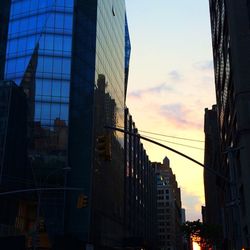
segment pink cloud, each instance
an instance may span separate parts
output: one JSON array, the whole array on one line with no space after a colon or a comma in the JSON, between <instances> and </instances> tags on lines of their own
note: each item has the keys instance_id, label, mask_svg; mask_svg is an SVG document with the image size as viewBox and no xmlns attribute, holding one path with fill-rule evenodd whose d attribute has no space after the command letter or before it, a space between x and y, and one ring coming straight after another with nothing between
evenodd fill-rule
<instances>
[{"instance_id":1,"label":"pink cloud","mask_svg":"<svg viewBox=\"0 0 250 250\"><path fill-rule=\"evenodd\" d=\"M166 83L162 83L162 84L157 85L154 87L147 88L143 89L136 90L128 93L128 96L131 97L140 98L144 95L149 93L152 94L159 94L163 92L172 92L173 90L173 89L170 85Z\"/></svg>"},{"instance_id":2,"label":"pink cloud","mask_svg":"<svg viewBox=\"0 0 250 250\"><path fill-rule=\"evenodd\" d=\"M187 108L183 104L179 103L175 103L171 104L161 105L160 108L159 112L161 116L163 116L166 121L173 124L175 126L179 128L191 128L189 127L196 128L202 128L203 124L199 121L194 121L193 117L192 119L193 113L193 111Z\"/></svg>"}]
</instances>

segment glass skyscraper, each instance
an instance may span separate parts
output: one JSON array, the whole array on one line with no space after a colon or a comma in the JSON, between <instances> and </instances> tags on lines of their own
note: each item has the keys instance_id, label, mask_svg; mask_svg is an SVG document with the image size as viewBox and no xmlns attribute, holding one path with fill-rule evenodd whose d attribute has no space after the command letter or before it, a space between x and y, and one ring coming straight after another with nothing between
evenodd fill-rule
<instances>
[{"instance_id":1,"label":"glass skyscraper","mask_svg":"<svg viewBox=\"0 0 250 250\"><path fill-rule=\"evenodd\" d=\"M48 191L41 191L37 193L36 225L44 223L50 244L57 245L56 239L64 234L81 245L87 243L109 248L121 246L122 242L124 167L124 134L105 130L104 125L123 126L124 122L124 111L130 50L130 46L125 9L125 0L12 0L9 20L6 59L4 74L5 80L13 80L17 85L22 87L27 96L28 108L28 147L29 167L33 174L36 187L51 188L62 188L62 190ZM103 161L98 155L96 148L96 138L103 135L110 136L111 140L112 161ZM81 209L77 208L77 201L80 194L88 196L88 207ZM71 191L66 191L67 188L75 188ZM25 224L31 224L26 219ZM36 229L33 233L38 234Z\"/></svg>"}]
</instances>

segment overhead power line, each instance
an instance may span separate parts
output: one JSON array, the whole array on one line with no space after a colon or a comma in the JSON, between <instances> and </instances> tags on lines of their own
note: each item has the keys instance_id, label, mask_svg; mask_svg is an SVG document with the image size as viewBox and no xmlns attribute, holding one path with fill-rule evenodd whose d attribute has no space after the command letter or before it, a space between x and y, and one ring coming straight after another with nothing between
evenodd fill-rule
<instances>
[{"instance_id":1,"label":"overhead power line","mask_svg":"<svg viewBox=\"0 0 250 250\"><path fill-rule=\"evenodd\" d=\"M195 139L183 137L180 137L169 135L158 133L153 132L149 131L141 130L138 129L138 131L144 133L148 134L157 135L159 136L172 138L177 139L189 141L204 143L204 141L202 140ZM116 127L123 129L124 129L124 127L118 126Z\"/></svg>"},{"instance_id":2,"label":"overhead power line","mask_svg":"<svg viewBox=\"0 0 250 250\"><path fill-rule=\"evenodd\" d=\"M178 143L174 142L161 139L154 137L144 135L144 137L151 139L153 139L157 141L161 141L177 145L186 147L200 150L205 150L202 148L193 146L185 144Z\"/></svg>"},{"instance_id":3,"label":"overhead power line","mask_svg":"<svg viewBox=\"0 0 250 250\"><path fill-rule=\"evenodd\" d=\"M177 139L190 141L204 143L204 141L195 139L187 138L183 137L179 137L175 136L162 134L158 133L151 132L142 130L137 130L140 132L150 134L161 136L166 137L173 138Z\"/></svg>"}]
</instances>

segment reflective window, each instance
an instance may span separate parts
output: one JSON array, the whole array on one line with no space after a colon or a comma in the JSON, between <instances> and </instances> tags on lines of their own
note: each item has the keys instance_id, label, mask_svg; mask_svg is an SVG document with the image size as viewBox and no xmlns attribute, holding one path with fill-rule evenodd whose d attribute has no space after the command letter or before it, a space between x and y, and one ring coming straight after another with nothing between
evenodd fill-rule
<instances>
[{"instance_id":1,"label":"reflective window","mask_svg":"<svg viewBox=\"0 0 250 250\"><path fill-rule=\"evenodd\" d=\"M60 117L60 104L52 104L51 107L51 117L53 120Z\"/></svg>"},{"instance_id":2,"label":"reflective window","mask_svg":"<svg viewBox=\"0 0 250 250\"><path fill-rule=\"evenodd\" d=\"M25 73L29 62L34 54L37 44L38 52L38 57L34 59L33 63L35 67L35 89L35 117L36 121L41 121L42 125L54 124L54 119L59 118L67 122L68 118L70 79L71 60L70 58L71 54L72 38L73 0L45 0L41 1L37 0L12 0L7 49L7 59L5 69L5 77L15 80L17 84L20 84Z\"/></svg>"},{"instance_id":3,"label":"reflective window","mask_svg":"<svg viewBox=\"0 0 250 250\"><path fill-rule=\"evenodd\" d=\"M66 97L68 96L69 90L69 82L65 82L67 81L63 82L62 81L61 90L61 96Z\"/></svg>"},{"instance_id":4,"label":"reflective window","mask_svg":"<svg viewBox=\"0 0 250 250\"><path fill-rule=\"evenodd\" d=\"M62 14L56 14L55 19L55 28L58 29L63 29L64 19L64 15Z\"/></svg>"},{"instance_id":5,"label":"reflective window","mask_svg":"<svg viewBox=\"0 0 250 250\"><path fill-rule=\"evenodd\" d=\"M51 80L43 80L42 95L47 96L51 96L52 93L52 89Z\"/></svg>"},{"instance_id":6,"label":"reflective window","mask_svg":"<svg viewBox=\"0 0 250 250\"><path fill-rule=\"evenodd\" d=\"M61 105L61 110L60 119L64 120L68 120L68 105L64 104Z\"/></svg>"},{"instance_id":7,"label":"reflective window","mask_svg":"<svg viewBox=\"0 0 250 250\"><path fill-rule=\"evenodd\" d=\"M51 105L47 103L43 103L42 105L41 116L42 114L42 119L47 120L51 119L50 118L50 107Z\"/></svg>"},{"instance_id":8,"label":"reflective window","mask_svg":"<svg viewBox=\"0 0 250 250\"><path fill-rule=\"evenodd\" d=\"M58 74L60 74L62 71L62 59L60 58L54 58L53 61L53 73Z\"/></svg>"},{"instance_id":9,"label":"reflective window","mask_svg":"<svg viewBox=\"0 0 250 250\"><path fill-rule=\"evenodd\" d=\"M63 50L63 37L61 36L57 36L53 37L55 38L55 50L59 50L59 51Z\"/></svg>"},{"instance_id":10,"label":"reflective window","mask_svg":"<svg viewBox=\"0 0 250 250\"><path fill-rule=\"evenodd\" d=\"M52 96L56 97L61 96L61 82L59 81L55 81L55 79L52 83ZM67 93L68 95L68 92Z\"/></svg>"},{"instance_id":11,"label":"reflective window","mask_svg":"<svg viewBox=\"0 0 250 250\"><path fill-rule=\"evenodd\" d=\"M41 103L39 102L37 102L35 108L35 119L36 121L40 120L41 116Z\"/></svg>"},{"instance_id":12,"label":"reflective window","mask_svg":"<svg viewBox=\"0 0 250 250\"><path fill-rule=\"evenodd\" d=\"M65 15L64 26L65 29L70 30L72 29L72 19L71 15Z\"/></svg>"},{"instance_id":13,"label":"reflective window","mask_svg":"<svg viewBox=\"0 0 250 250\"><path fill-rule=\"evenodd\" d=\"M38 79L37 81L36 79L36 96L41 96L42 94L42 80Z\"/></svg>"},{"instance_id":14,"label":"reflective window","mask_svg":"<svg viewBox=\"0 0 250 250\"><path fill-rule=\"evenodd\" d=\"M66 51L71 51L71 47L72 45L71 41L72 41L71 37L65 36L64 35L63 44L63 50Z\"/></svg>"},{"instance_id":15,"label":"reflective window","mask_svg":"<svg viewBox=\"0 0 250 250\"><path fill-rule=\"evenodd\" d=\"M62 73L64 74L68 74L69 76L70 72L70 69L71 63L70 59L66 58L65 57L62 61Z\"/></svg>"},{"instance_id":16,"label":"reflective window","mask_svg":"<svg viewBox=\"0 0 250 250\"><path fill-rule=\"evenodd\" d=\"M46 73L52 73L53 61L53 59L49 57L44 57L43 60L43 71Z\"/></svg>"}]
</instances>

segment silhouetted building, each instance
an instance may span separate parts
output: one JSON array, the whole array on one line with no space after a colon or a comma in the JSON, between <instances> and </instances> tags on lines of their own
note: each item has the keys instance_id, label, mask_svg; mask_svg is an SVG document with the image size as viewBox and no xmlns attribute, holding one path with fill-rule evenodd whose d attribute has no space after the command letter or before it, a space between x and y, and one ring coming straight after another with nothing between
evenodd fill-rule
<instances>
[{"instance_id":1,"label":"silhouetted building","mask_svg":"<svg viewBox=\"0 0 250 250\"><path fill-rule=\"evenodd\" d=\"M205 222L209 224L222 225L221 210L224 205L223 200L224 199L223 194L223 182L217 174L217 176L213 173L210 172L207 168L211 169L220 174L221 170L220 162L221 158L219 139L219 133L217 115L217 108L215 104L211 110L205 109L205 121L204 125L205 139L205 151L204 164L206 168L204 168L204 179L205 201Z\"/></svg>"},{"instance_id":2,"label":"silhouetted building","mask_svg":"<svg viewBox=\"0 0 250 250\"><path fill-rule=\"evenodd\" d=\"M157 249L161 250L165 249L170 250L179 250L183 249L183 236L181 231L182 219L181 194L175 176L172 171L168 157L164 157L163 163L153 163L155 170L156 177L157 181L157 218L158 240L158 247Z\"/></svg>"},{"instance_id":3,"label":"silhouetted building","mask_svg":"<svg viewBox=\"0 0 250 250\"><path fill-rule=\"evenodd\" d=\"M157 235L155 230L157 226L156 219L156 183L154 169L151 163L140 139L130 134L125 134L125 207L124 230L125 232L124 247L128 247L128 249L155 249L156 245L156 239ZM125 109L125 130L131 133L139 134L131 115L129 114L129 110Z\"/></svg>"},{"instance_id":4,"label":"silhouetted building","mask_svg":"<svg viewBox=\"0 0 250 250\"><path fill-rule=\"evenodd\" d=\"M8 249L17 249L14 248L15 242L12 248L10 243L16 240L21 244L22 240L23 240L25 244L24 229L28 221L24 217L20 221L20 212L23 203L26 203L27 197L25 193L14 193L10 195L4 195L2 193L25 189L33 187L29 173L27 161L27 100L22 88L17 86L13 81L0 81L0 189L1 193L0 198L0 246L3 247L3 244L9 244Z\"/></svg>"},{"instance_id":5,"label":"silhouetted building","mask_svg":"<svg viewBox=\"0 0 250 250\"><path fill-rule=\"evenodd\" d=\"M246 211L250 211L250 184L249 180L250 172L249 166L250 134L250 122L249 101L250 96L249 91L249 87L250 73L248 69L250 48L249 45L250 5L249 1L241 0L237 1L221 0L210 0L210 9L212 33L213 54L214 62L215 81L220 141L220 150L222 153L221 169L226 177L234 183L238 183L230 185L229 182L225 183L225 208L224 212L225 216L225 234L229 249L234 248L238 249L250 247L250 214Z\"/></svg>"},{"instance_id":6,"label":"silhouetted building","mask_svg":"<svg viewBox=\"0 0 250 250\"><path fill-rule=\"evenodd\" d=\"M43 190L36 192L36 225L32 233L30 246L37 247L42 247L42 243L35 240L39 232L38 225L44 225L43 233L46 239L42 241L45 245L61 249L78 249L84 247L88 243L90 248L95 245L95 249L109 249L122 247L123 242L124 186L124 134L103 129L105 125L124 126L124 117L125 97L129 64L130 46L124 0L109 1L103 0L62 1L58 0L38 1L21 0L11 2L11 8L9 20L6 27L8 31L7 47L4 78L15 81L17 85L22 87L27 97L27 108L28 130L27 128L29 166L34 176L35 186ZM110 137L112 157L111 161L103 160L97 149L97 138L104 135ZM85 196L88 200L86 207L82 208L78 204L79 198Z\"/></svg>"}]
</instances>

